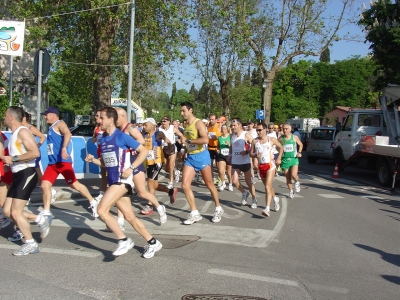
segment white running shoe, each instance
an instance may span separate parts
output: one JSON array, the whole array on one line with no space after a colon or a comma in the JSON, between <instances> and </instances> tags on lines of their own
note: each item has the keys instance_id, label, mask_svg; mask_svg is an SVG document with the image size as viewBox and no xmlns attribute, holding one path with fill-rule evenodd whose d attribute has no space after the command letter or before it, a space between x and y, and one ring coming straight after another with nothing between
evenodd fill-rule
<instances>
[{"instance_id":1,"label":"white running shoe","mask_svg":"<svg viewBox=\"0 0 400 300\"><path fill-rule=\"evenodd\" d=\"M43 240L48 234L50 229L50 225L49 220L47 215L42 215L42 219L43 219L42 223L39 223L38 226L40 227L41 237Z\"/></svg>"},{"instance_id":2,"label":"white running shoe","mask_svg":"<svg viewBox=\"0 0 400 300\"><path fill-rule=\"evenodd\" d=\"M214 213L214 215L212 219L212 222L217 223L221 221L221 218L224 212L224 209L223 211L222 206L220 210L218 210L216 209Z\"/></svg>"},{"instance_id":3,"label":"white running shoe","mask_svg":"<svg viewBox=\"0 0 400 300\"><path fill-rule=\"evenodd\" d=\"M180 178L180 173L182 173L178 170L175 170L174 175L175 177L174 178L176 183L178 183Z\"/></svg>"},{"instance_id":4,"label":"white running shoe","mask_svg":"<svg viewBox=\"0 0 400 300\"><path fill-rule=\"evenodd\" d=\"M256 177L251 177L251 181L253 185L256 184L257 180Z\"/></svg>"},{"instance_id":5,"label":"white running shoe","mask_svg":"<svg viewBox=\"0 0 400 300\"><path fill-rule=\"evenodd\" d=\"M221 186L219 188L220 191L224 191L226 187L226 185L224 181Z\"/></svg>"},{"instance_id":6,"label":"white running shoe","mask_svg":"<svg viewBox=\"0 0 400 300\"><path fill-rule=\"evenodd\" d=\"M37 243L35 242L31 243L24 243L19 250L18 250L14 252L13 253L14 256L22 256L30 254L38 253L39 251L39 247Z\"/></svg>"},{"instance_id":7,"label":"white running shoe","mask_svg":"<svg viewBox=\"0 0 400 300\"><path fill-rule=\"evenodd\" d=\"M196 173L192 181L193 182L198 182L199 178L199 175Z\"/></svg>"},{"instance_id":8,"label":"white running shoe","mask_svg":"<svg viewBox=\"0 0 400 300\"><path fill-rule=\"evenodd\" d=\"M257 179L260 180L261 180L261 177L259 171L257 174Z\"/></svg>"},{"instance_id":9,"label":"white running shoe","mask_svg":"<svg viewBox=\"0 0 400 300\"><path fill-rule=\"evenodd\" d=\"M274 202L274 209L276 212L280 210L279 198L280 197L276 196L273 198Z\"/></svg>"},{"instance_id":10,"label":"white running shoe","mask_svg":"<svg viewBox=\"0 0 400 300\"><path fill-rule=\"evenodd\" d=\"M289 198L292 199L294 198L294 194L293 190L290 190L289 193Z\"/></svg>"},{"instance_id":11,"label":"white running shoe","mask_svg":"<svg viewBox=\"0 0 400 300\"><path fill-rule=\"evenodd\" d=\"M262 215L266 216L267 217L271 216L270 215L270 210L265 209L262 211Z\"/></svg>"},{"instance_id":12,"label":"white running shoe","mask_svg":"<svg viewBox=\"0 0 400 300\"><path fill-rule=\"evenodd\" d=\"M258 200L254 199L252 201L251 207L252 209L256 209L257 207L257 201Z\"/></svg>"},{"instance_id":13,"label":"white running shoe","mask_svg":"<svg viewBox=\"0 0 400 300\"><path fill-rule=\"evenodd\" d=\"M186 225L190 225L201 220L202 218L202 217L199 213L195 215L191 215L193 214L191 213L188 214L188 219L182 222Z\"/></svg>"},{"instance_id":14,"label":"white running shoe","mask_svg":"<svg viewBox=\"0 0 400 300\"><path fill-rule=\"evenodd\" d=\"M125 227L124 220L121 224L118 220L118 224L120 228L123 232L125 231Z\"/></svg>"},{"instance_id":15,"label":"white running shoe","mask_svg":"<svg viewBox=\"0 0 400 300\"><path fill-rule=\"evenodd\" d=\"M233 191L233 186L234 185L230 184L228 186L228 191Z\"/></svg>"},{"instance_id":16,"label":"white running shoe","mask_svg":"<svg viewBox=\"0 0 400 300\"><path fill-rule=\"evenodd\" d=\"M166 223L167 219L166 209L164 205L160 205L157 209L157 210L159 214L159 218L160 224L162 224Z\"/></svg>"},{"instance_id":17,"label":"white running shoe","mask_svg":"<svg viewBox=\"0 0 400 300\"><path fill-rule=\"evenodd\" d=\"M90 202L90 207L89 207L92 211L92 216L95 218L99 217L98 212L97 214L97 210L98 202L95 200L94 200Z\"/></svg>"},{"instance_id":18,"label":"white running shoe","mask_svg":"<svg viewBox=\"0 0 400 300\"><path fill-rule=\"evenodd\" d=\"M51 189L51 204L55 204L54 203L58 197L58 193L55 189Z\"/></svg>"},{"instance_id":19,"label":"white running shoe","mask_svg":"<svg viewBox=\"0 0 400 300\"><path fill-rule=\"evenodd\" d=\"M157 239L156 242L154 245L147 244L144 248L145 250L142 255L145 258L152 258L157 251L161 250L162 246L161 241L160 243Z\"/></svg>"},{"instance_id":20,"label":"white running shoe","mask_svg":"<svg viewBox=\"0 0 400 300\"><path fill-rule=\"evenodd\" d=\"M250 192L246 191L242 194L242 205L247 205L247 199L249 195L249 193Z\"/></svg>"},{"instance_id":21,"label":"white running shoe","mask_svg":"<svg viewBox=\"0 0 400 300\"><path fill-rule=\"evenodd\" d=\"M172 189L173 187L173 182L169 182L167 186L168 189Z\"/></svg>"},{"instance_id":22,"label":"white running shoe","mask_svg":"<svg viewBox=\"0 0 400 300\"><path fill-rule=\"evenodd\" d=\"M14 229L14 232L12 236L8 237L8 240L11 242L20 241L24 237L23 233L19 230L18 229Z\"/></svg>"},{"instance_id":23,"label":"white running shoe","mask_svg":"<svg viewBox=\"0 0 400 300\"><path fill-rule=\"evenodd\" d=\"M301 191L300 182L295 182L295 192L298 193Z\"/></svg>"},{"instance_id":24,"label":"white running shoe","mask_svg":"<svg viewBox=\"0 0 400 300\"><path fill-rule=\"evenodd\" d=\"M100 191L100 193L97 197L93 198L99 203L103 197L104 196L104 192L102 191Z\"/></svg>"},{"instance_id":25,"label":"white running shoe","mask_svg":"<svg viewBox=\"0 0 400 300\"><path fill-rule=\"evenodd\" d=\"M113 252L114 257L115 256L119 256L122 255L126 253L131 249L134 247L134 242L129 238L128 237L126 241L119 240L117 249Z\"/></svg>"}]
</instances>

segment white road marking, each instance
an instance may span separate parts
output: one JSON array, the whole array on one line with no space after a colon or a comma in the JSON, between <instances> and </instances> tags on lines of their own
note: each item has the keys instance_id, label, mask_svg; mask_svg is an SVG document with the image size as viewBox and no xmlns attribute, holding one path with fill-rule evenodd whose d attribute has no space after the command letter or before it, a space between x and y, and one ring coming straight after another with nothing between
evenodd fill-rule
<instances>
[{"instance_id":1,"label":"white road marking","mask_svg":"<svg viewBox=\"0 0 400 300\"><path fill-rule=\"evenodd\" d=\"M89 252L85 250L69 250L63 249L47 248L41 247L39 244L40 250L39 252L43 252L48 253L66 255L74 256L78 256L92 258L102 255L101 254L100 252ZM0 248L4 249L17 250L21 247L17 245L0 244Z\"/></svg>"},{"instance_id":2,"label":"white road marking","mask_svg":"<svg viewBox=\"0 0 400 300\"><path fill-rule=\"evenodd\" d=\"M343 294L347 294L349 293L349 289L336 287L327 286L323 285L313 284L307 284L307 286L317 291L324 291L338 293Z\"/></svg>"},{"instance_id":3,"label":"white road marking","mask_svg":"<svg viewBox=\"0 0 400 300\"><path fill-rule=\"evenodd\" d=\"M331 199L339 198L337 199L341 198L345 198L336 194L318 194L316 195L320 196L324 198Z\"/></svg>"},{"instance_id":4,"label":"white road marking","mask_svg":"<svg viewBox=\"0 0 400 300\"><path fill-rule=\"evenodd\" d=\"M208 273L232 277L244 279L261 281L264 282L273 283L291 286L298 287L299 287L299 283L295 281L276 278L263 276L256 275L243 273L227 271L228 270L214 269L210 269L209 268Z\"/></svg>"}]
</instances>

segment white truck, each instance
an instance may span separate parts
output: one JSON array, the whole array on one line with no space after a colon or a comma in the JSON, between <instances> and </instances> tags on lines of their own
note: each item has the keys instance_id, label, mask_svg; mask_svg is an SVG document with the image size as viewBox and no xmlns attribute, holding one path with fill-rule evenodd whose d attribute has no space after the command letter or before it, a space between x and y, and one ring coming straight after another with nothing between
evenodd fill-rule
<instances>
[{"instance_id":1,"label":"white truck","mask_svg":"<svg viewBox=\"0 0 400 300\"><path fill-rule=\"evenodd\" d=\"M384 186L391 186L394 188L397 172L400 171L400 113L399 109L400 103L400 86L396 85L390 85L384 89L381 98L380 96L381 109L350 109L342 127L336 129L341 131L336 136L334 146L334 156L339 166L339 171L343 171L346 166L355 161L357 166L377 170L379 183Z\"/></svg>"},{"instance_id":2,"label":"white truck","mask_svg":"<svg viewBox=\"0 0 400 300\"><path fill-rule=\"evenodd\" d=\"M310 132L313 128L321 126L320 125L320 120L317 118L299 118L296 116L295 118L287 119L286 123L287 123L291 124L292 128L297 128L299 131Z\"/></svg>"}]
</instances>

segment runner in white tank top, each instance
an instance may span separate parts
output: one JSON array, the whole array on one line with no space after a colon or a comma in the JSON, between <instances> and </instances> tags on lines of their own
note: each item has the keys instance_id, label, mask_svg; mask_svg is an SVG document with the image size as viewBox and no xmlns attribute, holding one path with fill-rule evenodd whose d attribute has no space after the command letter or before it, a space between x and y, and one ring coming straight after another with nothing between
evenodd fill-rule
<instances>
[{"instance_id":1,"label":"runner in white tank top","mask_svg":"<svg viewBox=\"0 0 400 300\"><path fill-rule=\"evenodd\" d=\"M242 194L242 205L247 205L247 198L251 192L252 198L252 203L251 207L256 209L257 203L254 185L251 180L251 166L250 162L249 149L245 146L251 144L253 139L250 134L245 132L242 127L242 121L238 118L236 118L231 121L231 127L232 131L231 138L230 153L232 154L231 158L232 166L232 181L235 186ZM250 192L244 190L243 186L239 183L239 175L240 171L244 173L245 180L247 185Z\"/></svg>"},{"instance_id":2,"label":"runner in white tank top","mask_svg":"<svg viewBox=\"0 0 400 300\"><path fill-rule=\"evenodd\" d=\"M278 211L280 207L279 202L279 198L275 196L274 190L272 186L276 165L274 164L281 164L281 157L283 153L283 148L277 139L273 137L269 137L266 132L267 132L267 127L265 123L260 123L262 124L257 124L257 129L258 138L253 140L251 148L251 156L258 159L259 163L259 172L266 191L266 207L261 213L269 218L270 212L270 204L274 195L275 211ZM278 148L279 153L275 162L272 155L273 147Z\"/></svg>"}]
</instances>

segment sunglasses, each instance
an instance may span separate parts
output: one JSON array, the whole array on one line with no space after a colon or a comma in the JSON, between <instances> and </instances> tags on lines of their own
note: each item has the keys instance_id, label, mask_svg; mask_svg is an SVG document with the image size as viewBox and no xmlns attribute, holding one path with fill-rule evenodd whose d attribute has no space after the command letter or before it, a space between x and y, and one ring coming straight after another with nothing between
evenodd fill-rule
<instances>
[{"instance_id":1,"label":"sunglasses","mask_svg":"<svg viewBox=\"0 0 400 300\"><path fill-rule=\"evenodd\" d=\"M170 120L165 119L163 120L162 121L162 122L166 122Z\"/></svg>"},{"instance_id":2,"label":"sunglasses","mask_svg":"<svg viewBox=\"0 0 400 300\"><path fill-rule=\"evenodd\" d=\"M256 132L260 132L264 129L256 129Z\"/></svg>"},{"instance_id":3,"label":"sunglasses","mask_svg":"<svg viewBox=\"0 0 400 300\"><path fill-rule=\"evenodd\" d=\"M274 129L274 127L270 127L267 129Z\"/></svg>"}]
</instances>

